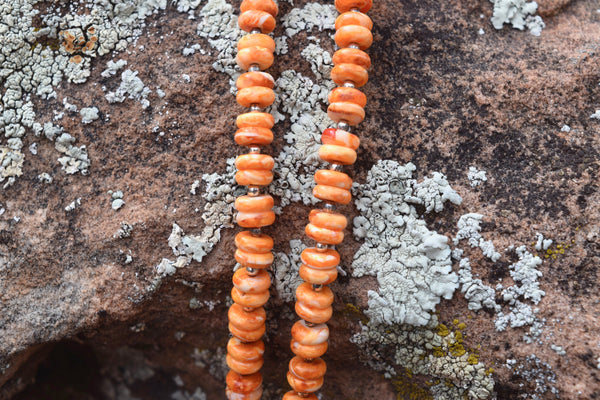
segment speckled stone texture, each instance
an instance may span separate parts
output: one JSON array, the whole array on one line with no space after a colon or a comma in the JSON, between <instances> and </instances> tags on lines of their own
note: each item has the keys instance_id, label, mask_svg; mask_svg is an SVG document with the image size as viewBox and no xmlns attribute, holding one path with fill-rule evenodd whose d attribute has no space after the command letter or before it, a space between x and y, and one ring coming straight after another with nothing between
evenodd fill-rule
<instances>
[{"instance_id":1,"label":"speckled stone texture","mask_svg":"<svg viewBox=\"0 0 600 400\"><path fill-rule=\"evenodd\" d=\"M226 298L230 290L235 229L222 229L220 242L201 264L194 261L166 279L155 293L146 292L161 258L174 258L167 242L174 221L188 234L201 231L204 200L189 193L191 184L205 173L224 172L227 158L241 153L232 140L235 116L242 111L229 91L228 77L214 71L212 54L181 55L183 44L200 43L209 52L211 47L195 34L197 22L170 8L148 18L144 35L120 55L150 89L160 86L166 95L161 100L153 90L147 110L134 100L108 105L101 86L113 91L120 81L100 76L111 56L94 59L92 74L86 84L62 84L57 90L59 100L67 95L71 103L99 109L99 120L83 126L79 113L67 113L60 125L87 147L91 163L89 176L63 174L52 142L38 139L38 156L25 158L24 175L0 194L0 203L6 210L0 219L0 399L170 399L175 391L188 398L200 387L209 400L224 399L223 354L218 352L227 342ZM600 262L600 193L598 183L600 152L600 121L589 117L600 107L600 3L593 1L539 0L539 13L547 24L539 38L508 27L496 32L491 24L492 4L486 0L376 0L372 12L375 42L369 52L374 63L365 90L368 100L366 121L357 130L362 142L357 162L349 173L361 183L376 160L389 159L416 164L420 179L429 171L443 172L464 203L427 216L428 227L453 238L459 216L471 211L486 215L483 232L502 254L510 244L526 244L532 253L536 232L570 247L563 253L544 259L540 281L546 295L539 304L539 318L546 320L541 344L524 343L525 328L495 332L491 313L470 311L460 291L438 307L440 321L450 326L455 318L466 322L465 345L479 349L480 361L494 369L496 398L600 399L600 313L597 269ZM359 361L358 348L348 339L359 330L359 319L346 305L367 308L367 290L377 290L374 278L353 279L346 275L331 286L336 296L326 379L321 399L397 399L394 385ZM292 306L272 292L268 315L264 377L268 400L278 398L286 388ZM309 208L295 203L285 208L274 227L265 230L276 238L277 251L288 251L289 240L301 237ZM323 48L334 51L330 37L317 30L299 33L269 71L276 77L290 67L310 77L313 72L298 52L311 34L319 35ZM474 274L490 286L511 281L506 261L495 264L475 252L470 256ZM545 376L555 375L558 394L541 390L535 378L505 365L512 358ZM64 106L57 100L44 101L32 95L40 120L51 120ZM340 250L346 270L360 244L352 239L350 229ZM472 188L466 176L471 165L487 171L488 182ZM109 190L122 190L125 204L118 212L111 209ZM122 220L134 226L130 237L115 237ZM40 183L36 176L47 171L55 178L51 184ZM64 207L81 197L81 205L68 213ZM526 359L531 353L548 365L540 366ZM381 347L378 358L390 360L394 357ZM357 215L353 205L341 208L350 217ZM271 148L272 155L283 149L279 138ZM425 377L414 377L415 384L426 389ZM275 128L276 137L281 138L286 123ZM560 356L550 345L561 346L567 353ZM280 2L281 15L293 6ZM190 308L192 297L203 306ZM152 130L158 124L165 135ZM27 136L24 149L34 140ZM295 8L307 2L296 0Z\"/></svg>"}]
</instances>

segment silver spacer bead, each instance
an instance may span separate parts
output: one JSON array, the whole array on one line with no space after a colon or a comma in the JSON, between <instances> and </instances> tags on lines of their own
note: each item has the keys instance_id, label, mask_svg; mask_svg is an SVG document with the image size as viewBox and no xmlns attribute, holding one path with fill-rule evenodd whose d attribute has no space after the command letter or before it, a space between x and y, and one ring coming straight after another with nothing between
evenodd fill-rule
<instances>
[{"instance_id":1,"label":"silver spacer bead","mask_svg":"<svg viewBox=\"0 0 600 400\"><path fill-rule=\"evenodd\" d=\"M250 33L253 34L262 33L262 30L259 28L255 28L251 30Z\"/></svg>"},{"instance_id":2,"label":"silver spacer bead","mask_svg":"<svg viewBox=\"0 0 600 400\"><path fill-rule=\"evenodd\" d=\"M360 12L360 9L355 7L355 8L350 9L350 11L355 12Z\"/></svg>"},{"instance_id":3,"label":"silver spacer bead","mask_svg":"<svg viewBox=\"0 0 600 400\"><path fill-rule=\"evenodd\" d=\"M260 236L261 234L261 229L259 228L254 228L250 230L250 231L253 236Z\"/></svg>"},{"instance_id":4,"label":"silver spacer bead","mask_svg":"<svg viewBox=\"0 0 600 400\"><path fill-rule=\"evenodd\" d=\"M260 152L260 147L250 147L249 152L252 154L259 154Z\"/></svg>"},{"instance_id":5,"label":"silver spacer bead","mask_svg":"<svg viewBox=\"0 0 600 400\"><path fill-rule=\"evenodd\" d=\"M317 243L316 246L317 250L320 251L324 251L328 249L328 245L323 243Z\"/></svg>"},{"instance_id":6,"label":"silver spacer bead","mask_svg":"<svg viewBox=\"0 0 600 400\"><path fill-rule=\"evenodd\" d=\"M337 123L337 128L345 131L350 132L350 125L345 121L341 121Z\"/></svg>"},{"instance_id":7,"label":"silver spacer bead","mask_svg":"<svg viewBox=\"0 0 600 400\"><path fill-rule=\"evenodd\" d=\"M330 170L341 172L343 170L343 166L341 164L331 163L330 166Z\"/></svg>"},{"instance_id":8,"label":"silver spacer bead","mask_svg":"<svg viewBox=\"0 0 600 400\"><path fill-rule=\"evenodd\" d=\"M250 267L246 267L246 268L248 275L253 276L257 275L259 270Z\"/></svg>"},{"instance_id":9,"label":"silver spacer bead","mask_svg":"<svg viewBox=\"0 0 600 400\"><path fill-rule=\"evenodd\" d=\"M348 47L349 48L356 49L360 49L359 45L355 43L351 43Z\"/></svg>"},{"instance_id":10,"label":"silver spacer bead","mask_svg":"<svg viewBox=\"0 0 600 400\"><path fill-rule=\"evenodd\" d=\"M252 72L259 71L260 71L260 68L258 64L253 64L249 67L248 71Z\"/></svg>"},{"instance_id":11,"label":"silver spacer bead","mask_svg":"<svg viewBox=\"0 0 600 400\"><path fill-rule=\"evenodd\" d=\"M345 83L344 81L343 87L355 88L355 86L354 82L350 81L346 81Z\"/></svg>"},{"instance_id":12,"label":"silver spacer bead","mask_svg":"<svg viewBox=\"0 0 600 400\"><path fill-rule=\"evenodd\" d=\"M331 212L335 211L335 205L331 203L325 203L323 208L324 208L325 211Z\"/></svg>"},{"instance_id":13,"label":"silver spacer bead","mask_svg":"<svg viewBox=\"0 0 600 400\"><path fill-rule=\"evenodd\" d=\"M300 392L296 392L298 396L302 398L306 398L309 397L310 394L308 393ZM305 360L308 361L310 360Z\"/></svg>"},{"instance_id":14,"label":"silver spacer bead","mask_svg":"<svg viewBox=\"0 0 600 400\"><path fill-rule=\"evenodd\" d=\"M260 194L260 190L259 187L253 186L252 187L248 187L248 195L254 197L258 196Z\"/></svg>"},{"instance_id":15,"label":"silver spacer bead","mask_svg":"<svg viewBox=\"0 0 600 400\"><path fill-rule=\"evenodd\" d=\"M311 327L313 327L317 325L317 324L307 321L305 321L306 326Z\"/></svg>"},{"instance_id":16,"label":"silver spacer bead","mask_svg":"<svg viewBox=\"0 0 600 400\"><path fill-rule=\"evenodd\" d=\"M256 104L254 104L250 106L250 111L256 112L260 112L261 110L260 106Z\"/></svg>"},{"instance_id":17,"label":"silver spacer bead","mask_svg":"<svg viewBox=\"0 0 600 400\"><path fill-rule=\"evenodd\" d=\"M315 291L320 291L322 290L324 286L321 284L312 284L312 289Z\"/></svg>"}]
</instances>

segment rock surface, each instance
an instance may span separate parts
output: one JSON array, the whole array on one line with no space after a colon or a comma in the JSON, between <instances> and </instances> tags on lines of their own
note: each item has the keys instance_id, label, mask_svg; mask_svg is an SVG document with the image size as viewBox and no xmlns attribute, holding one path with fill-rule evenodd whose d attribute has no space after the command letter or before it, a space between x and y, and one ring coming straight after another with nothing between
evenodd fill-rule
<instances>
[{"instance_id":1,"label":"rock surface","mask_svg":"<svg viewBox=\"0 0 600 400\"><path fill-rule=\"evenodd\" d=\"M595 399L600 391L600 316L597 267L600 262L599 119L589 117L600 107L600 10L594 1L540 0L538 11L546 25L539 37L507 26L497 32L490 22L493 7L489 1L378 0L369 14L375 23L370 81L365 87L368 115L357 131L362 140L357 163L349 171L356 182L363 183L378 159L415 164L418 182L438 170L463 200L430 214L417 204L414 211L431 230L447 237L453 250L459 217L467 213L482 214L481 234L502 256L496 263L483 255L480 248L461 244L474 276L488 287L504 315L521 303L533 312L530 323L497 331L498 310L470 310L464 293L458 288L451 300L442 300L430 325L419 329L404 325L383 328L398 334L390 343L371 338L355 344L362 325L367 325L368 291L378 291L378 282L372 277L352 278L352 260L363 241L352 237L351 223L340 251L346 275L332 285L336 298L323 399L451 398L453 392L472 398ZM139 36L123 49L89 59L91 74L84 83L59 83L54 100L31 95L37 121L56 123L86 147L91 164L88 175L65 173L56 159L61 155L50 140L30 134L23 137L23 174L0 192L0 398L155 399L224 399L224 347L228 337L226 313L231 282L235 230L228 227L227 195L215 194L227 212L208 224L202 217L210 200L205 173L227 175L227 159L241 153L232 140L235 117L241 110L230 90L229 76L214 69L213 62L226 58L214 41L224 40L216 22L213 33L199 35L207 2L179 2L149 14ZM294 321L293 304L273 287L269 304L264 375L266 399L278 399L288 386L284 374L289 357L289 330ZM332 54L334 50L326 15L316 15L310 32L306 26L287 41L287 52L278 55L270 73L277 78L290 69L325 87L327 78L315 76L327 61L311 61L300 54L313 42ZM502 288L521 282L511 274L520 257L514 249L522 246L541 259L539 285L546 294L536 305L523 294L510 304ZM309 206L293 198L267 233L275 237L277 252L293 254L289 241L301 238ZM410 339L425 346L422 358L432 360L422 372L399 363L398 337L409 335L453 340L427 347L427 341ZM143 87L122 102L110 103L106 94L119 90L122 70L136 71ZM484 377L460 377L435 360L465 360L465 374L474 366L495 382L492 392L478 385ZM285 120L277 125L271 155L290 150L283 138L295 123L279 105ZM80 112L65 110L64 98L79 109L95 106L98 118L82 124ZM307 6L307 1L281 2L280 17ZM486 172L486 180L474 186L467 176L471 166ZM112 58L128 61L116 74L103 74ZM62 13L85 11L79 2L60 2ZM202 241L202 250L192 251L176 239ZM554 244L536 249L537 232ZM354 204L341 209L350 218L360 215ZM286 29L280 23L273 36L282 36ZM173 234L173 223L185 232ZM37 3L42 15L47 4ZM472 391L461 392L461 382ZM52 181L37 178L47 173ZM454 271L461 269L455 256Z\"/></svg>"}]
</instances>

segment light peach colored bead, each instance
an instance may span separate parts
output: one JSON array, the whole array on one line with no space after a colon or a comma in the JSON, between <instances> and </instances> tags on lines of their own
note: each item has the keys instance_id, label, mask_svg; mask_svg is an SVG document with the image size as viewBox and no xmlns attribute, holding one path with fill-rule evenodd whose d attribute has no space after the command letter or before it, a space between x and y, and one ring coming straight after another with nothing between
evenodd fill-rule
<instances>
[{"instance_id":1,"label":"light peach colored bead","mask_svg":"<svg viewBox=\"0 0 600 400\"><path fill-rule=\"evenodd\" d=\"M367 102L366 96L359 90L355 88L341 86L333 89L329 94L328 99L329 103L348 102L356 104L362 107L365 107ZM342 66L348 64L341 64Z\"/></svg>"},{"instance_id":2,"label":"light peach colored bead","mask_svg":"<svg viewBox=\"0 0 600 400\"><path fill-rule=\"evenodd\" d=\"M361 50L365 50L370 47L373 41L373 36L370 30L362 26L358 25L348 25L342 27L336 31L334 39L339 48L343 48L348 47L353 44L356 44Z\"/></svg>"},{"instance_id":3,"label":"light peach colored bead","mask_svg":"<svg viewBox=\"0 0 600 400\"><path fill-rule=\"evenodd\" d=\"M270 129L258 127L245 127L237 130L235 134L235 141L238 145L251 147L256 146L263 146L272 143L273 139L273 133Z\"/></svg>"},{"instance_id":4,"label":"light peach colored bead","mask_svg":"<svg viewBox=\"0 0 600 400\"><path fill-rule=\"evenodd\" d=\"M319 149L319 155L321 159L330 163L345 165L350 165L355 162L357 157L356 153L353 149L346 147L334 145L324 144Z\"/></svg>"},{"instance_id":5,"label":"light peach colored bead","mask_svg":"<svg viewBox=\"0 0 600 400\"><path fill-rule=\"evenodd\" d=\"M231 293L231 295L234 302L244 307L253 308L262 307L267 303L269 296L269 291L265 290L264 292L254 293L245 293L240 290L237 287L233 287Z\"/></svg>"},{"instance_id":6,"label":"light peach colored bead","mask_svg":"<svg viewBox=\"0 0 600 400\"><path fill-rule=\"evenodd\" d=\"M303 249L301 256L301 261L312 268L321 269L326 269L335 268L339 264L340 260L339 254L336 250L330 249L322 251L314 247Z\"/></svg>"},{"instance_id":7,"label":"light peach colored bead","mask_svg":"<svg viewBox=\"0 0 600 400\"><path fill-rule=\"evenodd\" d=\"M322 387L324 381L323 377L313 380L304 380L297 377L289 371L287 377L288 382L292 388L294 390L298 392L307 393L314 393Z\"/></svg>"},{"instance_id":8,"label":"light peach colored bead","mask_svg":"<svg viewBox=\"0 0 600 400\"><path fill-rule=\"evenodd\" d=\"M336 122L345 121L350 125L353 126L358 124L364 120L365 114L364 108L356 104L348 102L339 102L337 103L332 103L328 106L327 113L330 119Z\"/></svg>"},{"instance_id":9,"label":"light peach colored bead","mask_svg":"<svg viewBox=\"0 0 600 400\"><path fill-rule=\"evenodd\" d=\"M236 124L238 128L243 128L254 127L270 129L274 126L274 117L268 113L260 112L252 111L254 112L244 113L239 115L236 119Z\"/></svg>"},{"instance_id":10,"label":"light peach colored bead","mask_svg":"<svg viewBox=\"0 0 600 400\"><path fill-rule=\"evenodd\" d=\"M276 25L275 19L269 12L253 9L249 9L249 10L242 12L238 18L238 24L241 29L247 32L250 32L254 29L260 29L262 33L268 34L273 31Z\"/></svg>"},{"instance_id":11,"label":"light peach colored bead","mask_svg":"<svg viewBox=\"0 0 600 400\"><path fill-rule=\"evenodd\" d=\"M272 51L266 48L262 47L254 46L255 47L250 47L239 50L236 56L236 63L244 70L249 70L251 65L258 65L260 69L267 69L272 65L274 61L274 57Z\"/></svg>"},{"instance_id":12,"label":"light peach colored bead","mask_svg":"<svg viewBox=\"0 0 600 400\"><path fill-rule=\"evenodd\" d=\"M357 150L360 144L360 141L358 137L346 131L340 129L330 128L326 128L321 137L321 142L324 144L329 144L342 146Z\"/></svg>"},{"instance_id":13,"label":"light peach colored bead","mask_svg":"<svg viewBox=\"0 0 600 400\"><path fill-rule=\"evenodd\" d=\"M328 269L318 269L312 268L305 264L302 264L299 269L299 276L306 282L317 285L326 285L330 284L335 281L338 275L337 268L335 267Z\"/></svg>"},{"instance_id":14,"label":"light peach colored bead","mask_svg":"<svg viewBox=\"0 0 600 400\"><path fill-rule=\"evenodd\" d=\"M371 9L372 5L372 0L335 0L335 4L336 10L340 13L344 13L356 8L360 10L360 12L365 13Z\"/></svg>"},{"instance_id":15,"label":"light peach colored bead","mask_svg":"<svg viewBox=\"0 0 600 400\"><path fill-rule=\"evenodd\" d=\"M284 394L282 400L318 400L318 398L316 395L312 394L300 396L297 392L291 391L289 391Z\"/></svg>"},{"instance_id":16,"label":"light peach colored bead","mask_svg":"<svg viewBox=\"0 0 600 400\"><path fill-rule=\"evenodd\" d=\"M342 204L348 204L352 198L351 191L331 186L321 185L316 185L313 189L313 195L320 200L332 202Z\"/></svg>"},{"instance_id":17,"label":"light peach colored bead","mask_svg":"<svg viewBox=\"0 0 600 400\"><path fill-rule=\"evenodd\" d=\"M349 190L352 188L352 179L348 175L344 173L339 171L327 170L318 170L314 176L316 184L331 186Z\"/></svg>"},{"instance_id":18,"label":"light peach colored bead","mask_svg":"<svg viewBox=\"0 0 600 400\"><path fill-rule=\"evenodd\" d=\"M361 87L365 85L368 81L368 73L366 69L359 65L355 64L337 64L331 71L331 79L338 85L342 86L344 83L349 82L353 83L357 87ZM352 98L352 103L357 104ZM366 103L366 96L365 98L365 105ZM360 106L364 108L364 105Z\"/></svg>"},{"instance_id":19,"label":"light peach colored bead","mask_svg":"<svg viewBox=\"0 0 600 400\"><path fill-rule=\"evenodd\" d=\"M243 293L254 294L264 294L264 292L268 292L271 282L269 275L265 270L259 270L256 275L250 275L246 269L247 268L240 268L233 274L233 284L236 289Z\"/></svg>"},{"instance_id":20,"label":"light peach colored bead","mask_svg":"<svg viewBox=\"0 0 600 400\"><path fill-rule=\"evenodd\" d=\"M342 13L336 18L335 23L335 29L338 30L343 26L352 25L359 25L364 27L370 30L373 28L373 23L371 19L366 14L358 12L349 11Z\"/></svg>"},{"instance_id":21,"label":"light peach colored bead","mask_svg":"<svg viewBox=\"0 0 600 400\"><path fill-rule=\"evenodd\" d=\"M250 71L242 74L237 78L236 82L236 86L238 90L246 88L258 86L270 88L274 88L274 80L272 76L268 73L260 71Z\"/></svg>"},{"instance_id":22,"label":"light peach colored bead","mask_svg":"<svg viewBox=\"0 0 600 400\"><path fill-rule=\"evenodd\" d=\"M262 253L258 253L246 252L238 248L235 252L235 260L244 267L248 268L263 269L267 268L273 263L274 255L270 252Z\"/></svg>"},{"instance_id":23,"label":"light peach colored bead","mask_svg":"<svg viewBox=\"0 0 600 400\"><path fill-rule=\"evenodd\" d=\"M240 7L241 13L250 10L259 10L267 12L276 18L278 11L278 7L274 0L243 0Z\"/></svg>"},{"instance_id":24,"label":"light peach colored bead","mask_svg":"<svg viewBox=\"0 0 600 400\"><path fill-rule=\"evenodd\" d=\"M251 233L250 231L242 231L237 234L235 238L236 247L244 251L258 253L262 253L269 252L273 247L273 239L269 236L265 234L256 235Z\"/></svg>"},{"instance_id":25,"label":"light peach colored bead","mask_svg":"<svg viewBox=\"0 0 600 400\"><path fill-rule=\"evenodd\" d=\"M275 99L275 93L272 89L265 87L257 86L242 89L237 92L236 99L238 103L244 107L249 107L252 105L257 105L262 108L267 107L273 103Z\"/></svg>"},{"instance_id":26,"label":"light peach colored bead","mask_svg":"<svg viewBox=\"0 0 600 400\"><path fill-rule=\"evenodd\" d=\"M238 40L237 45L237 51L241 50L245 48L254 47L260 47L268 49L272 54L275 50L275 41L269 36L265 34L261 33L257 33L253 34L252 33L244 36Z\"/></svg>"},{"instance_id":27,"label":"light peach colored bead","mask_svg":"<svg viewBox=\"0 0 600 400\"><path fill-rule=\"evenodd\" d=\"M333 56L332 59L334 65L337 65L345 63L356 64L361 66L366 69L370 68L371 64L371 60L369 55L365 52L359 49L349 48L341 48L336 51Z\"/></svg>"}]
</instances>

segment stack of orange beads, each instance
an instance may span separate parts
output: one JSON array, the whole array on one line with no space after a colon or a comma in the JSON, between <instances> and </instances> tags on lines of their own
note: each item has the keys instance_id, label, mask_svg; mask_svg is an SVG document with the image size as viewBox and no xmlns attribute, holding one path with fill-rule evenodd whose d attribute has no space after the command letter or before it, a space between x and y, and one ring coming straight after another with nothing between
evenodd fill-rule
<instances>
[{"instance_id":1,"label":"stack of orange beads","mask_svg":"<svg viewBox=\"0 0 600 400\"><path fill-rule=\"evenodd\" d=\"M229 327L232 337L228 342L226 360L230 370L226 379L226 394L229 400L259 400L262 395L262 377L259 371L263 364L264 343L261 339L265 332L266 313L263 307L269 299L270 278L266 270L273 261L273 239L259 230L274 223L275 215L272 209L274 202L270 195L261 193L260 188L270 184L273 178L274 158L260 152L260 147L270 144L273 140L272 128L274 124L274 116L261 110L271 105L275 98L273 76L261 71L269 68L274 60L275 41L267 34L274 30L278 6L273 0L243 0L238 21L240 28L249 33L239 40L236 62L245 71L237 80L237 100L239 104L250 109L247 113L239 115L236 122L238 129L235 135L235 143L249 148L249 152L236 158L237 172L235 178L238 184L248 186L248 194L237 198L234 205L237 210L237 223L248 230L240 232L235 239L236 248L235 259L243 267L236 271L233 277L233 288L231 293L234 303L228 311Z\"/></svg>"},{"instance_id":2,"label":"stack of orange beads","mask_svg":"<svg viewBox=\"0 0 600 400\"><path fill-rule=\"evenodd\" d=\"M289 363L288 381L293 390L284 395L283 400L317 400L315 393L323 384L326 367L325 363L320 357L327 351L329 331L326 323L332 316L333 293L327 285L336 279L340 255L331 247L342 243L347 222L345 216L335 212L335 204L348 204L351 200L352 179L341 171L344 165L352 165L356 160L356 151L359 145L358 137L350 133L350 127L359 124L365 117L366 96L357 88L367 84L370 58L364 51L372 44L372 21L365 13L372 7L372 0L335 0L335 6L340 14L335 23L335 42L339 48L333 56L334 67L331 72L331 78L339 86L329 93L328 116L337 123L337 128L327 128L322 134L319 154L322 159L330 164L330 170L318 170L315 175L316 185L313 190L313 196L325 202L323 209L311 211L305 233L316 242L316 247L304 249L301 256L302 263L299 272L305 282L298 287L296 293L296 312L301 319L292 326L291 349L296 356Z\"/></svg>"}]
</instances>

